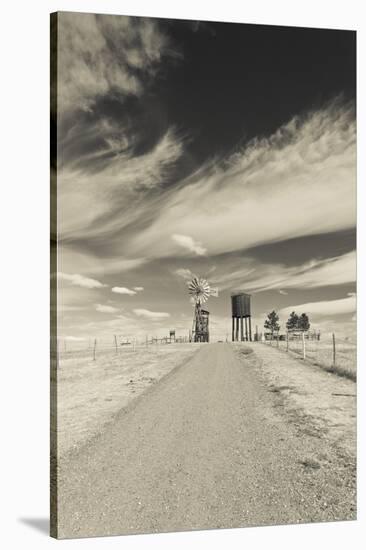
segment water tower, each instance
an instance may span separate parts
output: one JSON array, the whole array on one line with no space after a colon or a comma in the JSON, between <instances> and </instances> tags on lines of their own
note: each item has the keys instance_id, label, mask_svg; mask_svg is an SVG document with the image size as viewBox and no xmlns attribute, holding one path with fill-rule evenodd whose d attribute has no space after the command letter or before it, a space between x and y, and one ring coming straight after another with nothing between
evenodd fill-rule
<instances>
[{"instance_id":1,"label":"water tower","mask_svg":"<svg viewBox=\"0 0 366 550\"><path fill-rule=\"evenodd\" d=\"M240 291L231 293L232 317L232 341L252 341L251 318L251 295ZM239 336L239 324L240 326L240 339ZM245 324L245 330L243 329Z\"/></svg>"}]
</instances>

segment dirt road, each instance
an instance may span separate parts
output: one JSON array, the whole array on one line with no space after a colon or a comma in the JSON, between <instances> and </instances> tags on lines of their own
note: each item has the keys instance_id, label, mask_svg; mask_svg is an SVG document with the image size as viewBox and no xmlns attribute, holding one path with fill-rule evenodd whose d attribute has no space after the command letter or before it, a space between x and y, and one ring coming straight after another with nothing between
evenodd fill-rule
<instances>
[{"instance_id":1,"label":"dirt road","mask_svg":"<svg viewBox=\"0 0 366 550\"><path fill-rule=\"evenodd\" d=\"M347 458L341 458L329 441L297 427L278 404L278 396L267 384L255 351L257 344L252 344L253 353L241 354L229 344L210 344L199 349L190 361L176 369L132 403L128 409L121 412L113 424L109 425L102 435L83 448L77 455L60 465L58 534L59 538L114 534L153 532L346 519L355 519L354 471Z\"/></svg>"}]
</instances>

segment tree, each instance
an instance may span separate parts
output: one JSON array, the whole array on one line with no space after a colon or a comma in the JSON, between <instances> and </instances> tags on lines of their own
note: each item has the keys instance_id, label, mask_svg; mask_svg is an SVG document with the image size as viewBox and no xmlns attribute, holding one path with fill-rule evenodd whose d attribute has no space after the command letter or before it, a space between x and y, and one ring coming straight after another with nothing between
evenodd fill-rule
<instances>
[{"instance_id":1,"label":"tree","mask_svg":"<svg viewBox=\"0 0 366 550\"><path fill-rule=\"evenodd\" d=\"M278 332L280 328L279 322L279 317L277 313L274 310L268 314L267 318L264 323L264 328L270 330L270 331L273 337L274 332Z\"/></svg>"},{"instance_id":2,"label":"tree","mask_svg":"<svg viewBox=\"0 0 366 550\"><path fill-rule=\"evenodd\" d=\"M300 317L298 319L298 329L304 331L305 331L309 330L310 326L310 324L309 319L307 315L308 314L302 313Z\"/></svg>"},{"instance_id":3,"label":"tree","mask_svg":"<svg viewBox=\"0 0 366 550\"><path fill-rule=\"evenodd\" d=\"M287 330L294 330L298 328L299 316L293 311L290 315L290 316L287 322L286 321L286 326Z\"/></svg>"}]
</instances>

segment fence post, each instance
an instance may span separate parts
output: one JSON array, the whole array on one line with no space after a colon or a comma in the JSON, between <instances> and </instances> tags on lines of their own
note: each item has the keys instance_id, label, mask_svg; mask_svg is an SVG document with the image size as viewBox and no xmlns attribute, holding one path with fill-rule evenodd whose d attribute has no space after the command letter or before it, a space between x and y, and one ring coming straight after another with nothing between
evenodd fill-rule
<instances>
[{"instance_id":1,"label":"fence post","mask_svg":"<svg viewBox=\"0 0 366 550\"><path fill-rule=\"evenodd\" d=\"M304 361L306 358L306 353L305 340L305 336L303 331L302 334L302 343L303 357Z\"/></svg>"},{"instance_id":2,"label":"fence post","mask_svg":"<svg viewBox=\"0 0 366 550\"><path fill-rule=\"evenodd\" d=\"M286 352L290 351L289 350L289 339L288 330L286 333Z\"/></svg>"},{"instance_id":3,"label":"fence post","mask_svg":"<svg viewBox=\"0 0 366 550\"><path fill-rule=\"evenodd\" d=\"M118 354L117 339L116 335L114 335L114 340L116 352L116 354Z\"/></svg>"},{"instance_id":4,"label":"fence post","mask_svg":"<svg viewBox=\"0 0 366 550\"><path fill-rule=\"evenodd\" d=\"M333 358L332 365L334 369L336 365L336 348L335 339L335 335L336 334L332 333L332 340L333 354Z\"/></svg>"},{"instance_id":5,"label":"fence post","mask_svg":"<svg viewBox=\"0 0 366 550\"><path fill-rule=\"evenodd\" d=\"M96 358L96 347L97 341L96 337L94 341L93 355L93 359L95 362Z\"/></svg>"},{"instance_id":6,"label":"fence post","mask_svg":"<svg viewBox=\"0 0 366 550\"><path fill-rule=\"evenodd\" d=\"M279 348L279 330L277 333L277 348Z\"/></svg>"}]
</instances>

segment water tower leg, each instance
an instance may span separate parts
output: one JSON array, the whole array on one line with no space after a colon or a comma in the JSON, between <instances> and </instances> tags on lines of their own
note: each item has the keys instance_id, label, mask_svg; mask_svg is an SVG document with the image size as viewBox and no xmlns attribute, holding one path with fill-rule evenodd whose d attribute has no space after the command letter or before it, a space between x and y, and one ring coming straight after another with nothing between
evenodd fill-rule
<instances>
[{"instance_id":1,"label":"water tower leg","mask_svg":"<svg viewBox=\"0 0 366 550\"><path fill-rule=\"evenodd\" d=\"M240 340L239 339L239 318L236 318L236 341Z\"/></svg>"},{"instance_id":2,"label":"water tower leg","mask_svg":"<svg viewBox=\"0 0 366 550\"><path fill-rule=\"evenodd\" d=\"M245 317L245 340L248 341L248 332L247 317Z\"/></svg>"},{"instance_id":3,"label":"water tower leg","mask_svg":"<svg viewBox=\"0 0 366 550\"><path fill-rule=\"evenodd\" d=\"M232 317L232 341L234 341L235 333L234 335L235 329L235 317Z\"/></svg>"},{"instance_id":4,"label":"water tower leg","mask_svg":"<svg viewBox=\"0 0 366 550\"><path fill-rule=\"evenodd\" d=\"M240 336L241 336L240 340L242 341L244 340L243 327L243 317L240 317Z\"/></svg>"},{"instance_id":5,"label":"water tower leg","mask_svg":"<svg viewBox=\"0 0 366 550\"><path fill-rule=\"evenodd\" d=\"M248 318L249 322L249 341L252 341L252 337L251 322L251 317Z\"/></svg>"}]
</instances>

